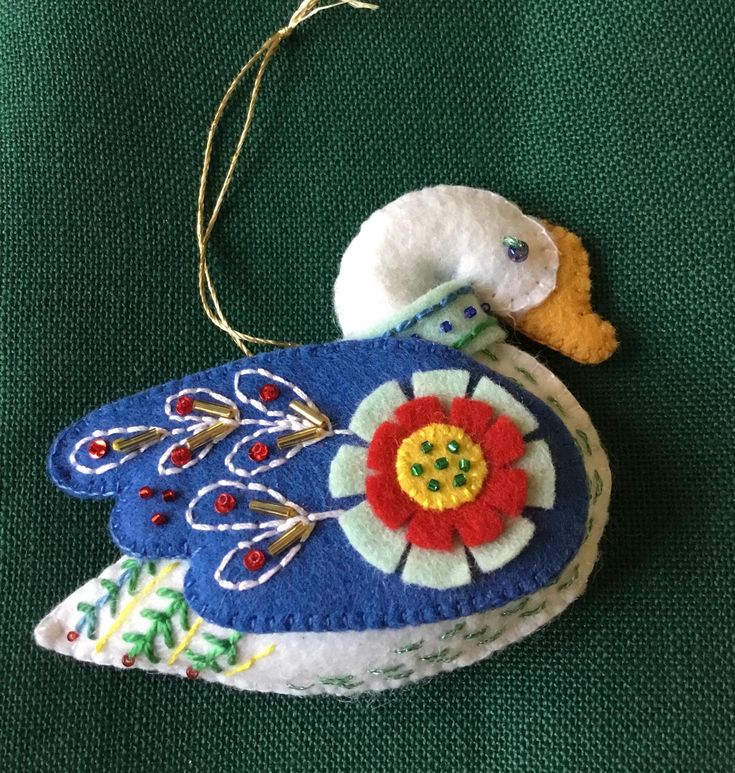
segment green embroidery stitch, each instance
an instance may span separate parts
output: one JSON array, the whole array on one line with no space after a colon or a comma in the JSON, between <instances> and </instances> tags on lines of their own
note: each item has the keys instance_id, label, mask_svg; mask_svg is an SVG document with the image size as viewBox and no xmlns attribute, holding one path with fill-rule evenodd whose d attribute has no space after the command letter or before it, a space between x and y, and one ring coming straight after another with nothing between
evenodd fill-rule
<instances>
[{"instance_id":1,"label":"green embroidery stitch","mask_svg":"<svg viewBox=\"0 0 735 773\"><path fill-rule=\"evenodd\" d=\"M544 601L539 605L532 609L521 612L520 617L528 617L533 616L540 612L544 609L546 605L546 601Z\"/></svg>"},{"instance_id":2,"label":"green embroidery stitch","mask_svg":"<svg viewBox=\"0 0 735 773\"><path fill-rule=\"evenodd\" d=\"M577 428L576 434L579 439L584 447L579 450L583 450L588 456L592 454L592 450L587 433Z\"/></svg>"},{"instance_id":3,"label":"green embroidery stitch","mask_svg":"<svg viewBox=\"0 0 735 773\"><path fill-rule=\"evenodd\" d=\"M496 324L496 320L492 317L488 317L458 339L452 344L452 348L461 349L466 346L488 328Z\"/></svg>"},{"instance_id":4,"label":"green embroidery stitch","mask_svg":"<svg viewBox=\"0 0 735 773\"><path fill-rule=\"evenodd\" d=\"M465 634L463 638L466 640L474 640L483 636L488 630L487 625L481 629L477 631Z\"/></svg>"},{"instance_id":5,"label":"green embroidery stitch","mask_svg":"<svg viewBox=\"0 0 735 773\"><path fill-rule=\"evenodd\" d=\"M594 519L593 518L589 518L588 522L587 522L585 534L583 540L583 542L587 540L591 532L594 523Z\"/></svg>"},{"instance_id":6,"label":"green embroidery stitch","mask_svg":"<svg viewBox=\"0 0 735 773\"><path fill-rule=\"evenodd\" d=\"M141 572L145 566L151 576L155 575L157 571L156 565L154 561L148 561L144 563L133 558L129 558L122 562L122 568L129 572L127 584L127 590L130 595L136 595Z\"/></svg>"},{"instance_id":7,"label":"green embroidery stitch","mask_svg":"<svg viewBox=\"0 0 735 773\"><path fill-rule=\"evenodd\" d=\"M123 634L122 639L132 645L127 654L133 659L141 654L154 664L159 663L159 658L156 652L156 642L159 637L163 640L164 646L169 649L175 647L175 641L172 623L174 618L178 616L180 626L185 630L189 630L188 607L183 594L170 588L162 588L157 591L159 597L170 599L171 602L165 610L158 610L146 608L141 611L141 616L151 621L149 627L144 633L136 632L130 632Z\"/></svg>"},{"instance_id":8,"label":"green embroidery stitch","mask_svg":"<svg viewBox=\"0 0 735 773\"><path fill-rule=\"evenodd\" d=\"M456 624L450 629L443 633L440 637L441 640L445 640L454 637L457 633L465 628L466 623L463 621Z\"/></svg>"},{"instance_id":9,"label":"green embroidery stitch","mask_svg":"<svg viewBox=\"0 0 735 773\"><path fill-rule=\"evenodd\" d=\"M82 613L83 617L80 629L82 630L86 627L88 639L95 639L98 620L97 609L96 605L85 602L80 602L77 606L77 610Z\"/></svg>"},{"instance_id":10,"label":"green embroidery stitch","mask_svg":"<svg viewBox=\"0 0 735 773\"><path fill-rule=\"evenodd\" d=\"M576 582L579 576L579 565L577 564L573 569L571 576L566 581L560 581L557 585L557 589L561 591L566 589Z\"/></svg>"},{"instance_id":11,"label":"green embroidery stitch","mask_svg":"<svg viewBox=\"0 0 735 773\"><path fill-rule=\"evenodd\" d=\"M566 411L562 407L558 400L552 396L547 396L546 400L560 415L566 417Z\"/></svg>"},{"instance_id":12,"label":"green embroidery stitch","mask_svg":"<svg viewBox=\"0 0 735 773\"><path fill-rule=\"evenodd\" d=\"M164 587L157 591L158 596L171 600L171 603L167 609L166 612L172 616L178 616L180 626L184 631L188 631L190 627L189 618L189 607L182 593L170 588Z\"/></svg>"},{"instance_id":13,"label":"green embroidery stitch","mask_svg":"<svg viewBox=\"0 0 735 773\"><path fill-rule=\"evenodd\" d=\"M306 685L297 685L288 681L286 686L290 689L297 691L303 691L308 690L314 687L314 684Z\"/></svg>"},{"instance_id":14,"label":"green embroidery stitch","mask_svg":"<svg viewBox=\"0 0 735 773\"><path fill-rule=\"evenodd\" d=\"M355 677L352 675L336 675L334 676L328 676L320 677L319 682L324 685L341 687L345 689L354 689L365 683L361 681L355 681Z\"/></svg>"},{"instance_id":15,"label":"green embroidery stitch","mask_svg":"<svg viewBox=\"0 0 735 773\"><path fill-rule=\"evenodd\" d=\"M459 651L453 652L448 648L444 648L432 654L419 657L423 661L435 663L437 662L446 663L451 662L458 657L460 653Z\"/></svg>"},{"instance_id":16,"label":"green embroidery stitch","mask_svg":"<svg viewBox=\"0 0 735 773\"><path fill-rule=\"evenodd\" d=\"M408 644L394 650L392 651L397 654L403 654L415 651L421 648L423 644L423 640L419 640L419 641Z\"/></svg>"},{"instance_id":17,"label":"green embroidery stitch","mask_svg":"<svg viewBox=\"0 0 735 773\"><path fill-rule=\"evenodd\" d=\"M387 679L405 679L412 675L414 671L410 669L405 669L405 666L400 665L383 668L370 669L368 672L372 675L381 676Z\"/></svg>"},{"instance_id":18,"label":"green embroidery stitch","mask_svg":"<svg viewBox=\"0 0 735 773\"><path fill-rule=\"evenodd\" d=\"M524 376L529 382L533 384L537 384L536 378L527 370L523 368L516 366L515 370Z\"/></svg>"},{"instance_id":19,"label":"green embroidery stitch","mask_svg":"<svg viewBox=\"0 0 735 773\"><path fill-rule=\"evenodd\" d=\"M592 483L590 487L592 494L592 503L594 504L602 493L603 489L603 482L599 472L595 469L593 472L593 476Z\"/></svg>"},{"instance_id":20,"label":"green embroidery stitch","mask_svg":"<svg viewBox=\"0 0 735 773\"><path fill-rule=\"evenodd\" d=\"M202 637L211 645L205 653L199 653L189 648L185 649L185 654L195 669L200 672L209 669L217 673L223 670L218 658L224 657L229 666L234 666L237 661L237 643L242 637L242 633L234 632L224 639L205 632Z\"/></svg>"},{"instance_id":21,"label":"green embroidery stitch","mask_svg":"<svg viewBox=\"0 0 735 773\"><path fill-rule=\"evenodd\" d=\"M481 639L476 642L477 646L481 646L495 641L505 632L506 628L503 627L495 633L487 637Z\"/></svg>"},{"instance_id":22,"label":"green embroidery stitch","mask_svg":"<svg viewBox=\"0 0 735 773\"><path fill-rule=\"evenodd\" d=\"M497 362L499 358L492 352L491 351L487 349L482 349L481 353L488 357L491 361Z\"/></svg>"},{"instance_id":23,"label":"green embroidery stitch","mask_svg":"<svg viewBox=\"0 0 735 773\"><path fill-rule=\"evenodd\" d=\"M118 601L121 588L117 583L107 579L101 579L100 584L107 593L108 597L107 603L109 603L112 616L117 614Z\"/></svg>"},{"instance_id":24,"label":"green embroidery stitch","mask_svg":"<svg viewBox=\"0 0 735 773\"><path fill-rule=\"evenodd\" d=\"M519 612L523 610L528 603L529 599L528 597L520 602L514 607L501 612L501 616L507 616L512 615Z\"/></svg>"}]
</instances>

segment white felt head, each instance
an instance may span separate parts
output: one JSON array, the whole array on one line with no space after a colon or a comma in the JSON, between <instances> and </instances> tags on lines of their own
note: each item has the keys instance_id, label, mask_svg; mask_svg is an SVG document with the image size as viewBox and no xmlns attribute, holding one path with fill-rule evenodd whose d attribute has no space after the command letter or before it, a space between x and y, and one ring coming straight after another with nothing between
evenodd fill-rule
<instances>
[{"instance_id":1,"label":"white felt head","mask_svg":"<svg viewBox=\"0 0 735 773\"><path fill-rule=\"evenodd\" d=\"M499 195L485 190L459 186L436 186L404 195L371 215L344 253L335 287L335 311L345 337L356 337L442 283L456 278L472 284L478 296L491 304L493 313L504 316L520 314L540 303L555 287L559 252L540 222L523 214L519 208ZM503 241L507 237L514 237L528 243L528 258L522 263L512 262Z\"/></svg>"}]
</instances>

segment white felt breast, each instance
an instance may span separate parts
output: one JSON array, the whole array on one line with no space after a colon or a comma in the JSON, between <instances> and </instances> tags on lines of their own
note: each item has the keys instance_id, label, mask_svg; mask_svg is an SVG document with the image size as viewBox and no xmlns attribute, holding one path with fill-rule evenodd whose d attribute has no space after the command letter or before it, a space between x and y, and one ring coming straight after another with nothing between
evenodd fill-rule
<instances>
[{"instance_id":1,"label":"white felt breast","mask_svg":"<svg viewBox=\"0 0 735 773\"><path fill-rule=\"evenodd\" d=\"M479 298L490 303L495 314L505 316L518 314L539 304L555 287L558 259L557 248L541 224L504 198L489 191L467 187L442 185L406 194L371 215L344 253L335 287L335 311L345 337L356 337L443 282L458 278L473 286ZM513 263L502 240L509 235L527 242L530 256L523 263Z\"/></svg>"}]
</instances>

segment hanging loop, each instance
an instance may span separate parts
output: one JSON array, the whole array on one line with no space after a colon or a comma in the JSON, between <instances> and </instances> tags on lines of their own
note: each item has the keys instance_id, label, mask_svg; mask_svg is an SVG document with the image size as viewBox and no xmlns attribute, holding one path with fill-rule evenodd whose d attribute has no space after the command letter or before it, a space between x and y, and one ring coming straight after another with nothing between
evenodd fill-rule
<instances>
[{"instance_id":1,"label":"hanging loop","mask_svg":"<svg viewBox=\"0 0 735 773\"><path fill-rule=\"evenodd\" d=\"M245 355L253 354L248 344L284 347L298 345L293 342L277 340L253 335L232 328L222 309L217 291L211 276L207 260L208 245L239 161L242 150L250 131L263 78L269 63L278 50L282 41L288 38L299 25L316 14L342 5L347 5L357 9L376 10L378 5L358 0L341 0L325 5L320 5L320 0L303 0L286 25L270 36L242 67L230 84L216 110L209 128L202 167L197 204L196 235L199 255L198 272L198 291L205 314L214 325L225 332ZM245 77L257 64L257 68L248 102L246 116L223 182L216 196L210 215L206 216L206 199L214 142L221 121L227 105Z\"/></svg>"}]
</instances>

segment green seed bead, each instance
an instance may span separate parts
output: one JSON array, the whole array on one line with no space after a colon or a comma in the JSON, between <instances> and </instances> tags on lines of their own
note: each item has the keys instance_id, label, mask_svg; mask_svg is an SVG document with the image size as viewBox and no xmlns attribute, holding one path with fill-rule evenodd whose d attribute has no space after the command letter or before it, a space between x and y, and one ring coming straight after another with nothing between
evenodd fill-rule
<instances>
[{"instance_id":1,"label":"green seed bead","mask_svg":"<svg viewBox=\"0 0 735 773\"><path fill-rule=\"evenodd\" d=\"M427 484L427 487L430 491L435 492L439 491L440 487L441 487L439 481L435 479L431 479Z\"/></svg>"},{"instance_id":2,"label":"green seed bead","mask_svg":"<svg viewBox=\"0 0 735 773\"><path fill-rule=\"evenodd\" d=\"M467 480L464 474L460 473L454 477L453 482L454 487L461 487L466 485Z\"/></svg>"},{"instance_id":3,"label":"green seed bead","mask_svg":"<svg viewBox=\"0 0 735 773\"><path fill-rule=\"evenodd\" d=\"M448 460L444 457L440 457L435 460L434 465L437 469L441 470L446 469L449 465Z\"/></svg>"},{"instance_id":4,"label":"green seed bead","mask_svg":"<svg viewBox=\"0 0 735 773\"><path fill-rule=\"evenodd\" d=\"M423 471L423 466L419 463L414 463L410 469L412 475L417 477L422 475L424 470Z\"/></svg>"},{"instance_id":5,"label":"green seed bead","mask_svg":"<svg viewBox=\"0 0 735 773\"><path fill-rule=\"evenodd\" d=\"M426 453L430 453L433 449L433 444L429 441L425 441L421 444L420 448L422 452Z\"/></svg>"},{"instance_id":6,"label":"green seed bead","mask_svg":"<svg viewBox=\"0 0 735 773\"><path fill-rule=\"evenodd\" d=\"M460 460L459 465L460 470L464 472L468 472L471 468L471 462L467 459L462 459Z\"/></svg>"},{"instance_id":7,"label":"green seed bead","mask_svg":"<svg viewBox=\"0 0 735 773\"><path fill-rule=\"evenodd\" d=\"M451 440L447 445L447 448L451 453L456 454L460 449L459 443L455 440Z\"/></svg>"}]
</instances>

